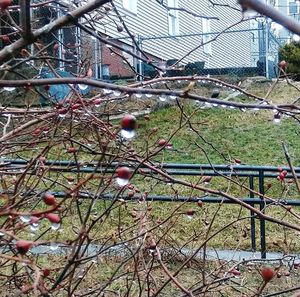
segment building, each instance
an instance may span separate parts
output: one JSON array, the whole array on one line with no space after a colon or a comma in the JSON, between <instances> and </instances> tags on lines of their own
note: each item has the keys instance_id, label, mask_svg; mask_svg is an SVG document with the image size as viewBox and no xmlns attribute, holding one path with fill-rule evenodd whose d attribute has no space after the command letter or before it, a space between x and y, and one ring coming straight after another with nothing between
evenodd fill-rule
<instances>
[{"instance_id":1,"label":"building","mask_svg":"<svg viewBox=\"0 0 300 297\"><path fill-rule=\"evenodd\" d=\"M149 0L116 0L115 5L125 21L128 28L135 36L138 44L145 53L162 66L165 62L169 67L174 61L181 60L180 65L191 64L199 68L220 70L237 68L251 68L256 67L259 59L256 35L258 22L245 21L241 22L241 12L225 6L213 6L209 0L165 0L162 5L159 1ZM93 50L93 58L96 64L100 61L101 67L96 67L96 73L99 78L104 76L119 77L132 75L130 67L146 69L127 53L116 50L116 55L113 50L94 40ZM134 44L125 31L120 32L120 23L113 10L109 15L109 20L103 20L104 25L98 27L98 33L112 39L126 49L136 52ZM239 8L235 0L225 0L226 4ZM202 46L198 45L217 37L216 41ZM129 63L123 63L119 55L123 55ZM229 27L229 33L218 34ZM190 52L189 56L184 56Z\"/></svg>"},{"instance_id":2,"label":"building","mask_svg":"<svg viewBox=\"0 0 300 297\"><path fill-rule=\"evenodd\" d=\"M218 0L217 2L225 5L214 5L208 0L115 0L114 2L129 30L135 37L136 44L129 38L125 30L119 30L122 25L114 10L108 11L104 8L93 15L92 22L85 22L86 26L91 27L96 34L109 39L125 50L108 47L102 42L85 34L73 25L64 28L42 41L46 44L50 41L58 44L56 48L48 47L47 51L61 60L55 62L59 68L78 74L84 74L88 68L93 68L94 77L101 79L135 77L135 70L145 73L149 70L149 66L128 54L124 50L131 51L139 55L136 45L141 48L149 58L162 67L169 67L179 60L179 67L189 69L189 74L200 73L220 74L243 69L253 70L262 60L263 46L260 41L259 22L247 20L241 21L241 13L235 0ZM69 1L57 2L32 10L33 28L38 28L48 23L67 12ZM212 39L216 39L212 43L202 44ZM18 22L18 16L14 19ZM9 28L8 33L13 29Z\"/></svg>"},{"instance_id":3,"label":"building","mask_svg":"<svg viewBox=\"0 0 300 297\"><path fill-rule=\"evenodd\" d=\"M300 1L288 0L272 0L271 4L277 9L281 12L297 20L298 21L300 21ZM273 25L280 40L283 45L293 39L299 40L299 38L280 25L276 25L275 22Z\"/></svg>"}]
</instances>

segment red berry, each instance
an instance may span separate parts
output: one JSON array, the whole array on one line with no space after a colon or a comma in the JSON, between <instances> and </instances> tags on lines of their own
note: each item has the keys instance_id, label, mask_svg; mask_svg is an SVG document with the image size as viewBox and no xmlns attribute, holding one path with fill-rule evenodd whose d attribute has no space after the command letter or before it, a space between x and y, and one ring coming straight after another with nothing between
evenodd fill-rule
<instances>
[{"instance_id":1,"label":"red berry","mask_svg":"<svg viewBox=\"0 0 300 297\"><path fill-rule=\"evenodd\" d=\"M56 224L60 223L61 219L60 218L57 214L52 213L48 213L45 215L45 219L46 218L52 223L56 223Z\"/></svg>"},{"instance_id":2,"label":"red berry","mask_svg":"<svg viewBox=\"0 0 300 297\"><path fill-rule=\"evenodd\" d=\"M273 269L265 267L265 269L264 267L261 271L261 275L263 279L265 282L269 282L275 275L275 273Z\"/></svg>"},{"instance_id":3,"label":"red berry","mask_svg":"<svg viewBox=\"0 0 300 297\"><path fill-rule=\"evenodd\" d=\"M128 193L128 197L131 198L133 197L135 193L133 192L135 191L129 191Z\"/></svg>"},{"instance_id":4,"label":"red berry","mask_svg":"<svg viewBox=\"0 0 300 297\"><path fill-rule=\"evenodd\" d=\"M58 114L60 115L64 115L68 113L68 109L66 108L62 108L58 110Z\"/></svg>"},{"instance_id":5,"label":"red berry","mask_svg":"<svg viewBox=\"0 0 300 297\"><path fill-rule=\"evenodd\" d=\"M203 206L203 202L200 200L199 201L198 199L197 204L201 209Z\"/></svg>"},{"instance_id":6,"label":"red berry","mask_svg":"<svg viewBox=\"0 0 300 297\"><path fill-rule=\"evenodd\" d=\"M36 216L32 216L29 223L31 224L35 224L39 222L38 221L40 220L40 218Z\"/></svg>"},{"instance_id":7,"label":"red berry","mask_svg":"<svg viewBox=\"0 0 300 297\"><path fill-rule=\"evenodd\" d=\"M76 148L72 147L71 147L67 149L67 153L75 153L76 152Z\"/></svg>"},{"instance_id":8,"label":"red berry","mask_svg":"<svg viewBox=\"0 0 300 297\"><path fill-rule=\"evenodd\" d=\"M166 145L167 143L168 142L164 139L160 139L158 142L158 145L161 146L161 147Z\"/></svg>"},{"instance_id":9,"label":"red berry","mask_svg":"<svg viewBox=\"0 0 300 297\"><path fill-rule=\"evenodd\" d=\"M7 35L3 35L1 38L4 43L7 44L10 42L10 37Z\"/></svg>"},{"instance_id":10,"label":"red berry","mask_svg":"<svg viewBox=\"0 0 300 297\"><path fill-rule=\"evenodd\" d=\"M241 273L239 270L235 269L231 269L229 272L236 276L239 276Z\"/></svg>"},{"instance_id":11,"label":"red berry","mask_svg":"<svg viewBox=\"0 0 300 297\"><path fill-rule=\"evenodd\" d=\"M55 43L53 47L54 50L57 50L59 48L59 44L57 43Z\"/></svg>"},{"instance_id":12,"label":"red berry","mask_svg":"<svg viewBox=\"0 0 300 297\"><path fill-rule=\"evenodd\" d=\"M235 163L240 164L241 164L241 160L239 159L234 159Z\"/></svg>"},{"instance_id":13,"label":"red berry","mask_svg":"<svg viewBox=\"0 0 300 297\"><path fill-rule=\"evenodd\" d=\"M212 180L212 176L205 176L204 178L203 176L203 181L204 183L208 183Z\"/></svg>"},{"instance_id":14,"label":"red berry","mask_svg":"<svg viewBox=\"0 0 300 297\"><path fill-rule=\"evenodd\" d=\"M94 105L100 105L102 103L102 99L94 99L93 102Z\"/></svg>"},{"instance_id":15,"label":"red berry","mask_svg":"<svg viewBox=\"0 0 300 297\"><path fill-rule=\"evenodd\" d=\"M284 180L285 176L284 172L281 172L279 175L280 180Z\"/></svg>"},{"instance_id":16,"label":"red berry","mask_svg":"<svg viewBox=\"0 0 300 297\"><path fill-rule=\"evenodd\" d=\"M121 121L121 125L122 129L127 130L132 130L136 129L137 124L136 123L136 118L132 115L127 115L123 117Z\"/></svg>"},{"instance_id":17,"label":"red berry","mask_svg":"<svg viewBox=\"0 0 300 297\"><path fill-rule=\"evenodd\" d=\"M287 175L287 171L285 170L284 170L280 173L283 174L285 177Z\"/></svg>"},{"instance_id":18,"label":"red berry","mask_svg":"<svg viewBox=\"0 0 300 297\"><path fill-rule=\"evenodd\" d=\"M281 60L283 61L280 61L278 65L280 69L285 70L288 64L285 60Z\"/></svg>"},{"instance_id":19,"label":"red berry","mask_svg":"<svg viewBox=\"0 0 300 297\"><path fill-rule=\"evenodd\" d=\"M0 6L1 10L5 10L6 9L11 5L12 5L12 0L0 0Z\"/></svg>"},{"instance_id":20,"label":"red berry","mask_svg":"<svg viewBox=\"0 0 300 297\"><path fill-rule=\"evenodd\" d=\"M121 167L117 169L117 177L123 179L129 180L131 176L131 172L129 168L127 167Z\"/></svg>"},{"instance_id":21,"label":"red berry","mask_svg":"<svg viewBox=\"0 0 300 297\"><path fill-rule=\"evenodd\" d=\"M194 215L196 211L192 209L190 209L186 211L185 214L189 216L193 216Z\"/></svg>"},{"instance_id":22,"label":"red berry","mask_svg":"<svg viewBox=\"0 0 300 297\"><path fill-rule=\"evenodd\" d=\"M56 205L56 201L55 196L49 193L45 193L43 196L43 200L46 205L50 205L51 206Z\"/></svg>"},{"instance_id":23,"label":"red berry","mask_svg":"<svg viewBox=\"0 0 300 297\"><path fill-rule=\"evenodd\" d=\"M50 274L50 270L48 269L44 269L43 271L43 275L44 277L48 277Z\"/></svg>"},{"instance_id":24,"label":"red berry","mask_svg":"<svg viewBox=\"0 0 300 297\"><path fill-rule=\"evenodd\" d=\"M73 104L71 108L73 109L71 110L76 110L80 108L82 105L77 103L78 104Z\"/></svg>"},{"instance_id":25,"label":"red berry","mask_svg":"<svg viewBox=\"0 0 300 297\"><path fill-rule=\"evenodd\" d=\"M41 134L42 130L40 128L36 128L32 133L33 136L39 136Z\"/></svg>"},{"instance_id":26,"label":"red berry","mask_svg":"<svg viewBox=\"0 0 300 297\"><path fill-rule=\"evenodd\" d=\"M42 156L39 158L40 163L41 161L43 164L46 160L46 157Z\"/></svg>"},{"instance_id":27,"label":"red berry","mask_svg":"<svg viewBox=\"0 0 300 297\"><path fill-rule=\"evenodd\" d=\"M68 182L74 182L75 178L71 176L68 176L67 179Z\"/></svg>"},{"instance_id":28,"label":"red berry","mask_svg":"<svg viewBox=\"0 0 300 297\"><path fill-rule=\"evenodd\" d=\"M282 172L283 171L282 167L278 167L277 170L278 172Z\"/></svg>"},{"instance_id":29,"label":"red berry","mask_svg":"<svg viewBox=\"0 0 300 297\"><path fill-rule=\"evenodd\" d=\"M20 254L25 255L31 247L32 246L32 242L30 241L25 240L21 240L16 243L16 248Z\"/></svg>"}]
</instances>

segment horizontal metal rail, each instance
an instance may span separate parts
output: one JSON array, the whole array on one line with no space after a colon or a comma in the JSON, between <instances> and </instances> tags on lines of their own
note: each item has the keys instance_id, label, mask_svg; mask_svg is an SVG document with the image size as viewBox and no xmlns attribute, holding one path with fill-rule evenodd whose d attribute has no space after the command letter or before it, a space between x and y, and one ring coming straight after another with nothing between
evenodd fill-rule
<instances>
[{"instance_id":1,"label":"horizontal metal rail","mask_svg":"<svg viewBox=\"0 0 300 297\"><path fill-rule=\"evenodd\" d=\"M241 165L231 164L225 165L195 164L159 163L155 165L157 169L165 171L170 175L179 176L213 176L220 177L224 176L233 178L237 178L241 177L249 179L249 197L239 198L243 202L254 206L258 205L261 212L264 212L265 206L271 204L280 204L294 206L300 206L300 200L292 199L277 199L276 202L264 199L265 183L266 178L276 179L280 173L278 167L272 166L263 166ZM97 173L114 174L119 166L127 166L132 168L132 170L139 168L143 169L143 175L157 175L157 171L151 170L144 164L132 161L127 163L115 163L106 164L94 162L77 162L69 160L47 160L42 163L49 168L48 170L56 172L68 172L72 174L81 173ZM233 201L222 197L210 197L206 196L200 197L177 197L158 195L151 195L144 197L137 195L137 197L130 198L125 195L118 197L112 194L102 195L98 196L92 193L80 192L79 197L83 199L113 199L117 198L127 200L144 199L148 201L171 202L197 202L200 200L205 203L216 203L237 204ZM27 167L33 160L15 159L2 159L0 163L0 172L7 174L15 173L27 169L28 174L35 174L39 161L33 163L32 169ZM260 250L262 258L266 258L266 221L262 218L258 218L260 227ZM256 251L256 229L255 222L257 217L253 211L250 211L251 219L251 245L252 251ZM286 178L294 178L289 167L282 166L282 170L287 170ZM63 192L55 192L55 197L66 197L67 194ZM296 177L300 177L300 167L294 167ZM259 197L254 196L255 192L259 193ZM34 195L32 192L27 195ZM139 174L138 169L135 173Z\"/></svg>"},{"instance_id":2,"label":"horizontal metal rail","mask_svg":"<svg viewBox=\"0 0 300 297\"><path fill-rule=\"evenodd\" d=\"M158 168L171 169L190 169L213 170L211 169L220 170L247 171L255 171L262 170L265 172L269 171L274 172L278 171L278 167L274 166L264 166L242 165L224 165L196 164L192 164L165 163L157 165ZM84 166L95 166L99 163L95 162L78 162L66 160L47 160L43 163L48 166L50 165L65 166L75 166L79 165ZM2 159L2 164L8 163L13 164L20 165L24 165L28 164L31 160L17 159ZM115 162L110 164L103 164L106 166L113 167L120 166L120 164ZM285 166L280 167L284 170L290 171L290 167ZM300 173L300 167L294 167L295 171ZM146 166L143 164L139 164L139 167L143 168ZM130 164L133 165L134 163Z\"/></svg>"},{"instance_id":3,"label":"horizontal metal rail","mask_svg":"<svg viewBox=\"0 0 300 297\"><path fill-rule=\"evenodd\" d=\"M164 195L149 195L145 196L145 201L162 202L194 202L196 203L200 201L204 203L217 203L236 204L236 202L227 198L219 197L207 196L203 197L199 196L200 197L179 196L175 198L170 196ZM264 200L260 198L237 198L241 201L250 205L259 205L263 203L263 205L268 204L266 205L273 204L277 205L282 204L288 206L288 205L293 206L300 206L300 200L292 200L278 199L275 204L272 200ZM122 199L126 201L135 201L142 196L138 195L135 197L129 197L125 195L117 196L111 194L106 194L96 195L92 193L88 192L79 192L79 198L84 199L102 199L109 200L118 199ZM68 197L68 194L64 192L50 192L58 198L63 198Z\"/></svg>"},{"instance_id":4,"label":"horizontal metal rail","mask_svg":"<svg viewBox=\"0 0 300 297\"><path fill-rule=\"evenodd\" d=\"M255 177L259 177L260 171L264 171L264 177L275 178L279 175L278 167L270 166L231 165L220 165L198 164L187 164L166 163L155 166L156 168L165 170L172 175L184 175L197 176L202 175L219 176L222 174L228 176L234 176L247 177L251 176ZM93 172L98 173L113 173L118 166L126 165L135 169L136 167L134 163L124 164L115 163L107 164L101 164L101 166L95 162L82 162L66 161L46 160L43 165L48 166L50 170L57 171L91 173ZM4 159L0 165L0 170L11 169L21 169L29 164L30 160L14 159ZM147 169L147 166L143 164L138 164L139 168L146 169L144 173L150 174L155 172ZM292 178L290 167L282 167L282 170L286 170L289 173L285 176L288 178ZM294 170L300 178L300 167L295 167Z\"/></svg>"}]
</instances>

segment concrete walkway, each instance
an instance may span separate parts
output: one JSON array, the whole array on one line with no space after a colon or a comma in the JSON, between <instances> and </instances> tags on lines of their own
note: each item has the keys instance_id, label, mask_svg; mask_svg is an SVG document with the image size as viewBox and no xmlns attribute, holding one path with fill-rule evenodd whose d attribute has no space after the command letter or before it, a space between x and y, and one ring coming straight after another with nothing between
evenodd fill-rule
<instances>
[{"instance_id":1,"label":"concrete walkway","mask_svg":"<svg viewBox=\"0 0 300 297\"><path fill-rule=\"evenodd\" d=\"M274 262L281 261L284 257L284 260L288 262L294 260L300 263L300 254L293 254L285 255L282 253L273 252L267 253L267 258L262 260L260 252L254 252L239 250L228 250L210 249L210 248L206 250L206 258L209 260L219 260L239 262L244 260L265 261L270 261ZM85 256L95 256L99 253L99 256L130 256L129 247L125 245L119 245L105 249L99 245L92 244L87 248ZM30 250L32 254L45 255L49 254L56 255L68 255L71 251L71 247L64 246L57 244L53 244L50 246L39 246L35 247ZM177 255L183 257L189 257L197 251L192 249L185 248L179 251L174 249L161 249L162 256L168 254L173 255ZM196 254L194 258L197 259L203 259L203 250L202 250ZM130 250L134 250L134 247L131 247ZM85 245L81 248L84 249Z\"/></svg>"}]
</instances>

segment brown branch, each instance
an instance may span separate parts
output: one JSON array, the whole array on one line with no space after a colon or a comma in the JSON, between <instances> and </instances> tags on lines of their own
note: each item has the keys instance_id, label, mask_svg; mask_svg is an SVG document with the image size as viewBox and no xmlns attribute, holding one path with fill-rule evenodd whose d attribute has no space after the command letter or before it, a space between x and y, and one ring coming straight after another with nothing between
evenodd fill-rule
<instances>
[{"instance_id":1,"label":"brown branch","mask_svg":"<svg viewBox=\"0 0 300 297\"><path fill-rule=\"evenodd\" d=\"M268 17L280 24L292 32L296 34L300 35L300 23L294 19L284 14L277 10L273 7L264 3L265 2L254 0L238 0L239 4L241 4L243 8L249 9L253 9L259 13Z\"/></svg>"},{"instance_id":2,"label":"brown branch","mask_svg":"<svg viewBox=\"0 0 300 297\"><path fill-rule=\"evenodd\" d=\"M163 0L156 0L156 2L157 2L166 9L168 10L172 10L181 11L191 15L198 18L211 19L219 20L219 18L214 16L215 17L203 15L196 13L193 11L187 8L183 7L172 7L165 4Z\"/></svg>"},{"instance_id":3,"label":"brown branch","mask_svg":"<svg viewBox=\"0 0 300 297\"><path fill-rule=\"evenodd\" d=\"M37 30L32 33L32 37L30 41L26 39L22 38L5 47L5 48L0 51L0 64L7 60L12 56L23 48L27 46L35 41L39 38L43 36L47 35L72 22L72 20L77 19L81 17L85 14L90 12L100 7L109 2L109 0L94 0L89 2L85 5L78 8L74 10L68 14L59 18Z\"/></svg>"},{"instance_id":4,"label":"brown branch","mask_svg":"<svg viewBox=\"0 0 300 297\"><path fill-rule=\"evenodd\" d=\"M161 255L159 250L156 246L157 259L160 264L165 272L168 276L174 283L176 286L189 296L192 297L194 297L193 293L187 289L182 286L172 274L164 264L161 258Z\"/></svg>"},{"instance_id":5,"label":"brown branch","mask_svg":"<svg viewBox=\"0 0 300 297\"><path fill-rule=\"evenodd\" d=\"M21 0L20 3L20 22L22 29L22 35L24 39L25 40L29 42L30 42L32 38L31 23L30 3L30 0Z\"/></svg>"},{"instance_id":6,"label":"brown branch","mask_svg":"<svg viewBox=\"0 0 300 297\"><path fill-rule=\"evenodd\" d=\"M11 87L17 87L29 85L34 86L50 85L61 84L84 84L100 88L104 88L114 90L118 90L128 94L136 94L134 93L147 94L173 96L186 99L186 98L203 102L207 102L213 104L221 105L225 107L233 107L243 109L253 109L255 108L263 110L271 110L275 109L281 112L293 112L296 114L300 114L300 106L293 104L283 104L275 105L270 103L268 104L248 104L237 102L229 101L225 101L220 99L210 98L194 94L186 94L186 92L181 90L176 91L163 89L150 89L143 88L139 89L117 85L91 79L85 78L68 78L53 78L45 79L23 80L4 80L0 81L0 87L10 86ZM194 81L198 79L197 77L194 77Z\"/></svg>"},{"instance_id":7,"label":"brown branch","mask_svg":"<svg viewBox=\"0 0 300 297\"><path fill-rule=\"evenodd\" d=\"M293 176L299 195L300 193L300 186L298 180L297 175L295 171L294 166L293 166L291 158L286 145L283 141L282 143L282 145L284 152L285 156L291 170L291 172Z\"/></svg>"},{"instance_id":8,"label":"brown branch","mask_svg":"<svg viewBox=\"0 0 300 297\"><path fill-rule=\"evenodd\" d=\"M2 142L7 139L15 135L21 131L31 126L49 118L53 116L54 114L55 113L52 113L42 116L39 118L34 119L20 126L19 126L13 130L8 133L4 135L0 138L0 142Z\"/></svg>"},{"instance_id":9,"label":"brown branch","mask_svg":"<svg viewBox=\"0 0 300 297\"><path fill-rule=\"evenodd\" d=\"M211 4L212 5L214 6L212 7L216 6L229 8L237 11L241 12L241 10L228 4L225 4L217 3L211 0L208 0Z\"/></svg>"},{"instance_id":10,"label":"brown branch","mask_svg":"<svg viewBox=\"0 0 300 297\"><path fill-rule=\"evenodd\" d=\"M138 162L147 166L148 168L164 177L170 181L179 185L187 186L188 187L215 195L221 196L228 199L245 208L252 211L260 218L277 224L282 225L295 230L300 231L300 226L272 217L266 214L238 198L220 190L216 190L209 188L196 184L190 183L190 182L173 178L172 176L165 172L152 165L137 157L135 157Z\"/></svg>"}]
</instances>

